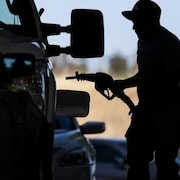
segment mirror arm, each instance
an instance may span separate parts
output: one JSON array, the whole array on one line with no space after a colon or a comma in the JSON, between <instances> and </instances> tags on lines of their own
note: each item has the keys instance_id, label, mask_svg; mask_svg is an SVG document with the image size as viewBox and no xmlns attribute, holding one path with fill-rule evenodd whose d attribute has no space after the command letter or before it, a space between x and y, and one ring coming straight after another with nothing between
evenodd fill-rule
<instances>
[{"instance_id":1,"label":"mirror arm","mask_svg":"<svg viewBox=\"0 0 180 180\"><path fill-rule=\"evenodd\" d=\"M66 47L61 47L60 49L60 53L64 53L70 55L72 51L72 47L70 46Z\"/></svg>"},{"instance_id":2,"label":"mirror arm","mask_svg":"<svg viewBox=\"0 0 180 180\"><path fill-rule=\"evenodd\" d=\"M58 56L62 53L70 55L72 52L72 47L71 46L65 47L61 47L58 45L47 45L46 57L57 56Z\"/></svg>"},{"instance_id":3,"label":"mirror arm","mask_svg":"<svg viewBox=\"0 0 180 180\"><path fill-rule=\"evenodd\" d=\"M43 34L46 36L54 35L58 35L63 32L67 33L71 33L72 31L72 26L70 25L66 26L62 26L58 24L42 23L41 22L42 31L43 29Z\"/></svg>"},{"instance_id":4,"label":"mirror arm","mask_svg":"<svg viewBox=\"0 0 180 180\"><path fill-rule=\"evenodd\" d=\"M72 32L72 26L70 25L66 26L61 26L60 29L61 32L70 33Z\"/></svg>"}]
</instances>

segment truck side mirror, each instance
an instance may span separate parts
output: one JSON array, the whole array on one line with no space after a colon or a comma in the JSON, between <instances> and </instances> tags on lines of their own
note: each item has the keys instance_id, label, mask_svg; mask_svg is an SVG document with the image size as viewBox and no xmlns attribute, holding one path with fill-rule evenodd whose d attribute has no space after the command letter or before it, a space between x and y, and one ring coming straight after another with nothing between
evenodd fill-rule
<instances>
[{"instance_id":1,"label":"truck side mirror","mask_svg":"<svg viewBox=\"0 0 180 180\"><path fill-rule=\"evenodd\" d=\"M71 29L72 27L71 36L71 56L77 58L103 57L104 53L104 33L103 18L102 13L98 10L77 9L76 9L72 11L71 16Z\"/></svg>"},{"instance_id":2,"label":"truck side mirror","mask_svg":"<svg viewBox=\"0 0 180 180\"><path fill-rule=\"evenodd\" d=\"M59 26L61 25L55 24L41 23L42 28L43 30L44 36L57 35L58 35L63 32L68 33L70 33L70 45L67 47L63 47L55 45L48 45L47 48L47 56L56 56L62 53L69 54L73 57L76 58L85 58L102 57L104 54L104 27L103 16L101 12L102 11L97 10L87 9L74 9L71 13L71 25L69 25L65 27Z\"/></svg>"},{"instance_id":3,"label":"truck side mirror","mask_svg":"<svg viewBox=\"0 0 180 180\"><path fill-rule=\"evenodd\" d=\"M90 97L88 93L83 91L67 90L57 90L57 95L56 110L56 114L59 115L63 116L78 117L85 117L88 115L89 111L89 107Z\"/></svg>"}]
</instances>

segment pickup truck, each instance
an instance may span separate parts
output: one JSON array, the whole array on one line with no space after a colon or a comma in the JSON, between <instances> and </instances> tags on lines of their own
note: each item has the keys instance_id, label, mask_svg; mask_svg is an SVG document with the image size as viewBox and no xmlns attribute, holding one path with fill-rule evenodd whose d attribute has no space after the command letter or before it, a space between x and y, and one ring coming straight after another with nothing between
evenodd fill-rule
<instances>
[{"instance_id":1,"label":"pickup truck","mask_svg":"<svg viewBox=\"0 0 180 180\"><path fill-rule=\"evenodd\" d=\"M56 89L56 82L51 61L50 61L49 57L60 55L62 53L70 54L73 58L90 58L103 56L104 52L103 25L103 18L101 12L97 10L83 9L76 9L72 11L71 18L71 24L66 27L56 24L43 23L40 19L43 9L37 10L34 0L0 0L0 55L2 59L6 58L6 59L10 58L16 60L21 56L21 60L31 57L35 60L34 67L35 65L35 71L30 77L14 78L12 83L19 88L27 90L31 95L33 100L41 111L46 117L50 133L48 135L49 148L53 151L54 131L54 122L56 113L61 114L62 110L64 115L69 116L68 112L77 117L80 113L80 117L82 114L87 115L88 109L82 113L82 108L77 109L82 105L76 104L74 108L67 105L66 102L64 106L62 101L61 103L62 92ZM59 35L62 33L70 33L71 37L71 44L67 47L62 47L59 45L52 45L48 43L47 37L53 35ZM53 180L53 152L47 158L51 167L47 171L52 175L48 177L48 180ZM43 172L39 172L40 179L47 179L40 174ZM23 77L23 69L19 68L19 71ZM81 91L76 93L81 94ZM68 90L66 94L70 93ZM70 102L70 99L66 100ZM88 98L86 102L87 104Z\"/></svg>"}]
</instances>

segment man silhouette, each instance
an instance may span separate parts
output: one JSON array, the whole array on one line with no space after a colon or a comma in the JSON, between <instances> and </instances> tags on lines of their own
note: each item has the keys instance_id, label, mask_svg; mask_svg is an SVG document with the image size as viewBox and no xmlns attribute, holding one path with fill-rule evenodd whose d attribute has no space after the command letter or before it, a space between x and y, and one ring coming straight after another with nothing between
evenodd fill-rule
<instances>
[{"instance_id":1,"label":"man silhouette","mask_svg":"<svg viewBox=\"0 0 180 180\"><path fill-rule=\"evenodd\" d=\"M137 91L139 102L137 106L132 111L132 121L126 133L128 148L127 158L129 165L128 175L127 180L149 180L149 163L154 157L157 167L157 179L162 180L177 180L179 168L175 161L180 143L180 137L179 133L180 127L180 77L180 42L176 36L160 25L160 21L161 9L157 4L149 0L139 0L135 5L131 11L126 11L122 12L122 15L133 22L133 29L136 33L138 37L138 43L137 58L138 70L137 74L124 80L114 80L114 89L122 88L137 87Z\"/></svg>"}]
</instances>

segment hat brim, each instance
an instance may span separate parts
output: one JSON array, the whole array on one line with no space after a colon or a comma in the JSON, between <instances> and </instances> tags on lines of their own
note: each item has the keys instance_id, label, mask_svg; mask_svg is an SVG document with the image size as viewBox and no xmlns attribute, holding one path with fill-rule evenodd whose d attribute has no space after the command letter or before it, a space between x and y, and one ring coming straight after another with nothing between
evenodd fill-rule
<instances>
[{"instance_id":1,"label":"hat brim","mask_svg":"<svg viewBox=\"0 0 180 180\"><path fill-rule=\"evenodd\" d=\"M124 11L123 10L122 15L129 20L133 20L134 18L134 13L131 11Z\"/></svg>"}]
</instances>

